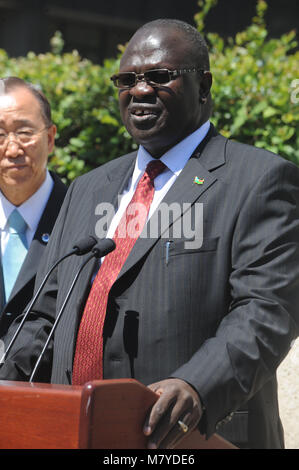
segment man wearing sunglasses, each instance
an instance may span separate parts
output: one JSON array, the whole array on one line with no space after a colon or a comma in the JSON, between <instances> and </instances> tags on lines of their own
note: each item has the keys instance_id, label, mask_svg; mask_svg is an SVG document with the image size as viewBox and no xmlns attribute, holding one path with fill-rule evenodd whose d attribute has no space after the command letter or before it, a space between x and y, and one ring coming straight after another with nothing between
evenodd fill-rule
<instances>
[{"instance_id":1,"label":"man wearing sunglasses","mask_svg":"<svg viewBox=\"0 0 299 470\"><path fill-rule=\"evenodd\" d=\"M173 447L197 426L208 437L216 431L240 447L261 448L283 448L283 430L279 419L275 370L287 352L297 330L299 293L299 183L298 169L290 163L266 151L229 141L218 133L210 122L212 102L210 91L212 81L207 48L200 34L191 26L175 20L157 20L140 28L130 41L121 60L119 73L111 78L118 88L121 117L128 131L139 145L138 151L115 160L76 180L69 191L48 248L47 259L39 274L37 285L54 262L70 249L80 234L99 234L99 225L109 204L115 209L106 235L116 241L116 250L105 257L99 270L97 263L86 268L56 330L52 357L51 348L44 357L43 367L35 380L80 384L96 378L110 379L132 377L147 385L160 395L143 426L149 448ZM39 322L30 321L1 370L0 378L28 380L31 372L29 358L36 356L38 348L29 333L42 342L64 300L80 262L74 256L62 263L35 310Z\"/></svg>"},{"instance_id":2,"label":"man wearing sunglasses","mask_svg":"<svg viewBox=\"0 0 299 470\"><path fill-rule=\"evenodd\" d=\"M50 105L44 94L30 84L16 77L8 77L0 80L0 222L1 244L0 289L0 336L4 335L10 324L23 310L32 296L37 268L47 244L66 191L66 187L56 175L47 171L48 156L53 150L56 128L51 119Z\"/></svg>"}]
</instances>

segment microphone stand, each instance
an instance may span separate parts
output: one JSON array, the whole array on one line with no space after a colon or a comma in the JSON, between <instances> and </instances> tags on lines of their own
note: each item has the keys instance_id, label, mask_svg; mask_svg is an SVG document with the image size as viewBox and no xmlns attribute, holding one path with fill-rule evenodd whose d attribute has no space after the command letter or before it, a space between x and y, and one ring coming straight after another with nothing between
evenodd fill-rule
<instances>
[{"instance_id":1,"label":"microphone stand","mask_svg":"<svg viewBox=\"0 0 299 470\"><path fill-rule=\"evenodd\" d=\"M73 253L67 253L63 258L58 260L52 267L46 275L44 279L29 305L20 324L15 333L9 344L0 361L0 365L4 362L6 357L10 351L14 343L28 316L40 293L47 281L49 277L58 264Z\"/></svg>"},{"instance_id":2,"label":"microphone stand","mask_svg":"<svg viewBox=\"0 0 299 470\"><path fill-rule=\"evenodd\" d=\"M33 382L33 379L36 373L42 358L56 329L57 326L64 311L66 305L69 299L74 287L81 272L86 265L93 257L97 256L97 253L92 253L85 261L81 266L76 275L66 296L62 306L56 318L52 328L45 344L41 353L38 358L31 375L29 381L30 383Z\"/></svg>"},{"instance_id":3,"label":"microphone stand","mask_svg":"<svg viewBox=\"0 0 299 470\"><path fill-rule=\"evenodd\" d=\"M0 364L3 364L15 341L21 330L31 311L31 310L39 296L41 291L45 285L49 277L56 267L64 260L68 257L74 254L80 255L84 254L90 250L96 244L96 240L92 237L88 237L91 239L85 239L78 243L78 246L74 246L71 252L68 253L61 258L56 261L55 263L47 273L25 312L21 322L15 333L12 338L6 350L0 360Z\"/></svg>"},{"instance_id":4,"label":"microphone stand","mask_svg":"<svg viewBox=\"0 0 299 470\"><path fill-rule=\"evenodd\" d=\"M106 255L115 249L116 246L114 241L110 239L105 239L100 242L93 248L92 253L84 262L80 267L76 274L75 278L74 278L60 310L58 313L52 328L49 334L46 342L36 362L33 370L30 377L29 382L32 382L40 363L43 356L46 350L58 324L64 311L68 301L71 295L78 278L83 269L86 265L93 257L100 258Z\"/></svg>"}]
</instances>

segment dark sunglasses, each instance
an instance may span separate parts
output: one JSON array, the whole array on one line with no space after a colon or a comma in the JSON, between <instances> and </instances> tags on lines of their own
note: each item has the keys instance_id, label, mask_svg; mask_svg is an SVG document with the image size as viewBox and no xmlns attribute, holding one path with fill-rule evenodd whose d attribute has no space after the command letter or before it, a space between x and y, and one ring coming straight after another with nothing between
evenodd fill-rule
<instances>
[{"instance_id":1,"label":"dark sunglasses","mask_svg":"<svg viewBox=\"0 0 299 470\"><path fill-rule=\"evenodd\" d=\"M112 76L111 79L117 88L130 88L135 86L138 81L144 80L148 83L153 86L157 86L165 84L177 78L182 75L187 73L198 72L202 74L204 73L204 69L198 69L194 68L192 69L183 69L175 70L161 69L157 69L149 70L141 74L137 74L134 72L121 72Z\"/></svg>"}]
</instances>

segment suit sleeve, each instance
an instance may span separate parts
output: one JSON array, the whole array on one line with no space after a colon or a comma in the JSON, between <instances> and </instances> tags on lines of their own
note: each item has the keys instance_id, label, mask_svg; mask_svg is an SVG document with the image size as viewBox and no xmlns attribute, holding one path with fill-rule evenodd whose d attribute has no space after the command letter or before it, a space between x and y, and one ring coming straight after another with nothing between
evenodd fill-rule
<instances>
[{"instance_id":1,"label":"suit sleeve","mask_svg":"<svg viewBox=\"0 0 299 470\"><path fill-rule=\"evenodd\" d=\"M203 432L209 437L215 430L217 423L239 408L252 397L275 373L276 369L289 350L291 341L298 335L299 311L299 170L293 165L278 158L275 166L262 175L248 193L245 203L240 211L234 232L231 250L231 272L229 280L231 291L231 304L228 312L224 312L215 336L208 339L189 361L172 374L192 384L198 391L206 408Z\"/></svg>"},{"instance_id":2,"label":"suit sleeve","mask_svg":"<svg viewBox=\"0 0 299 470\"><path fill-rule=\"evenodd\" d=\"M55 319L56 310L57 288L57 270L54 270L48 280L42 292L41 296L33 307L18 336L9 354L0 368L0 380L15 380L28 381L36 361L40 354L47 339ZM35 284L35 292L36 292L50 267L53 266L57 259L62 255L59 250L60 242L64 229L64 222L69 206L73 187L73 183L68 191L55 224L51 237L38 271ZM51 342L45 354L40 366L37 376L39 382L50 382L53 345ZM23 318L25 311L17 317L10 327L5 337L2 339L6 349L9 344Z\"/></svg>"}]
</instances>

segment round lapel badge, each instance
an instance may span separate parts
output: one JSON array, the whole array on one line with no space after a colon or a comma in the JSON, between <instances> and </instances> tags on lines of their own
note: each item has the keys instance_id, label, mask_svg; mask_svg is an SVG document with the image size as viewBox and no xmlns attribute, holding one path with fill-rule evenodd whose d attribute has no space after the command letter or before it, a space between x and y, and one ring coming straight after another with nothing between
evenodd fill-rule
<instances>
[{"instance_id":1,"label":"round lapel badge","mask_svg":"<svg viewBox=\"0 0 299 470\"><path fill-rule=\"evenodd\" d=\"M50 236L48 233L44 233L42 236L42 240L44 243L48 243Z\"/></svg>"}]
</instances>

